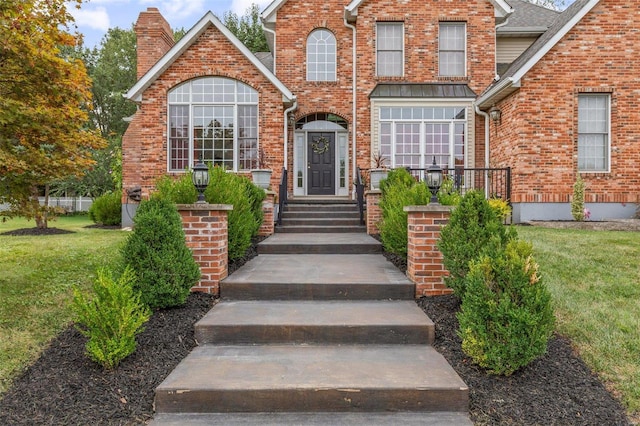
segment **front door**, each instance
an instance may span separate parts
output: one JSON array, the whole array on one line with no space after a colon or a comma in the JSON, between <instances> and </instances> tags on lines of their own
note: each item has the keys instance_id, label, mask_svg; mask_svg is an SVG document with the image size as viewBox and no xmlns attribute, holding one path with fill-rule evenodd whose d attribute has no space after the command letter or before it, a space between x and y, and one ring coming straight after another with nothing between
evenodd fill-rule
<instances>
[{"instance_id":1,"label":"front door","mask_svg":"<svg viewBox=\"0 0 640 426\"><path fill-rule=\"evenodd\" d=\"M335 133L321 132L308 133L307 146L308 172L308 182L307 195L335 195Z\"/></svg>"}]
</instances>

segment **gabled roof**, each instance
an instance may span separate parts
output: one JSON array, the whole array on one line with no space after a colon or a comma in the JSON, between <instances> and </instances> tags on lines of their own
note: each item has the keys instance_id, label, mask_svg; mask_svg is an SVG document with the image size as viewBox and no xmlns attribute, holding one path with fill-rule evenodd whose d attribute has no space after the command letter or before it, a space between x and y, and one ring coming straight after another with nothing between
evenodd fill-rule
<instances>
[{"instance_id":1,"label":"gabled roof","mask_svg":"<svg viewBox=\"0 0 640 426\"><path fill-rule=\"evenodd\" d=\"M503 17L507 16L513 12L512 7L504 0L488 0L493 4L496 9L496 17ZM359 6L367 0L352 0L349 5L345 6L345 15L348 19L353 20L357 15L357 10ZM273 3L280 1L287 1L285 0L277 0Z\"/></svg>"},{"instance_id":2,"label":"gabled roof","mask_svg":"<svg viewBox=\"0 0 640 426\"><path fill-rule=\"evenodd\" d=\"M124 95L128 99L135 101L140 101L142 97L143 92L156 80L209 28L213 26L219 30L256 68L261 73L283 94L283 102L292 102L295 97L283 83L225 26L221 22L210 10L188 32Z\"/></svg>"},{"instance_id":3,"label":"gabled roof","mask_svg":"<svg viewBox=\"0 0 640 426\"><path fill-rule=\"evenodd\" d=\"M508 0L515 11L509 17L505 25L499 26L497 30L497 35L502 37L533 36L537 36L545 32L554 23L560 12L550 9L522 0Z\"/></svg>"},{"instance_id":4,"label":"gabled roof","mask_svg":"<svg viewBox=\"0 0 640 426\"><path fill-rule=\"evenodd\" d=\"M520 79L537 64L539 60L543 57L588 13L601 1L599 0L576 0L573 4L557 17L553 25L542 35L519 57L512 63L501 78L493 84L478 98L477 105L481 108L486 108L497 102L512 93L520 87Z\"/></svg>"}]
</instances>

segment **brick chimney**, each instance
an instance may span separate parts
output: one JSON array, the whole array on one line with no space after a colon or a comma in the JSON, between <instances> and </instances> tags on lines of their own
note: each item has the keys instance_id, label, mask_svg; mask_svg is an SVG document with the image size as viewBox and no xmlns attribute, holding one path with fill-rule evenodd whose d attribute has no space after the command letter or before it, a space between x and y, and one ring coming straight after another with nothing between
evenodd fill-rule
<instances>
[{"instance_id":1,"label":"brick chimney","mask_svg":"<svg viewBox=\"0 0 640 426\"><path fill-rule=\"evenodd\" d=\"M171 49L175 43L172 30L169 24L156 7L150 7L145 11L141 12L134 27L137 39L137 78L139 79L161 58Z\"/></svg>"}]
</instances>

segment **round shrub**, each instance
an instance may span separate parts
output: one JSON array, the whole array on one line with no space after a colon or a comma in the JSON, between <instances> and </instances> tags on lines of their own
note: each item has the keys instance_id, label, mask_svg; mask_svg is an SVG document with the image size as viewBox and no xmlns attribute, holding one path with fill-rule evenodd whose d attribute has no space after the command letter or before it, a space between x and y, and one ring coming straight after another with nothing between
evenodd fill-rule
<instances>
[{"instance_id":1,"label":"round shrub","mask_svg":"<svg viewBox=\"0 0 640 426\"><path fill-rule=\"evenodd\" d=\"M119 192L108 192L94 200L88 212L90 218L93 222L107 226L111 226L120 225L122 212L121 207L121 196Z\"/></svg>"},{"instance_id":2,"label":"round shrub","mask_svg":"<svg viewBox=\"0 0 640 426\"><path fill-rule=\"evenodd\" d=\"M227 172L220 167L214 167L210 172L210 182L205 192L206 202L213 204L232 204L233 208L228 215L228 239L229 243L228 256L231 261L243 257L250 246L252 237L256 234L261 225L263 217L262 208L262 202L266 196L264 190L258 188L246 177Z\"/></svg>"},{"instance_id":3,"label":"round shrub","mask_svg":"<svg viewBox=\"0 0 640 426\"><path fill-rule=\"evenodd\" d=\"M510 240L516 237L515 229L504 227L496 210L491 207L481 192L477 191L469 191L463 196L458 205L452 212L449 222L441 231L441 237L437 245L443 256L443 264L450 274L445 280L448 286L453 289L456 295L462 299L465 292L465 277L469 270L469 262L481 255L484 248L493 237L503 245Z\"/></svg>"},{"instance_id":4,"label":"round shrub","mask_svg":"<svg viewBox=\"0 0 640 426\"><path fill-rule=\"evenodd\" d=\"M493 250L472 263L467 279L467 290L462 300L461 310L458 314L463 351L478 364L494 374L509 375L545 353L548 341L554 329L554 319L550 294L538 275L538 266L532 257L532 249L530 244L513 239L504 248L500 243L492 244Z\"/></svg>"},{"instance_id":5,"label":"round shrub","mask_svg":"<svg viewBox=\"0 0 640 426\"><path fill-rule=\"evenodd\" d=\"M156 183L156 191L152 196L169 200L177 204L192 204L196 202L198 197L198 194L192 182L192 172L188 172L177 179L173 178L166 175L162 176Z\"/></svg>"},{"instance_id":6,"label":"round shrub","mask_svg":"<svg viewBox=\"0 0 640 426\"><path fill-rule=\"evenodd\" d=\"M416 181L405 168L390 170L387 178L382 180L380 184L382 195L379 205L383 216L379 225L381 239L385 250L405 258L407 257L407 243L408 237L407 228L408 214L402 209L409 205L425 205L429 203L430 197L430 192L424 183Z\"/></svg>"},{"instance_id":7,"label":"round shrub","mask_svg":"<svg viewBox=\"0 0 640 426\"><path fill-rule=\"evenodd\" d=\"M199 267L186 244L181 218L173 202L160 198L152 198L141 203L134 218L134 230L127 240L122 250L122 257L135 273L137 278L135 290L141 292L141 300L151 308L163 308L184 305L192 286L196 284L201 276Z\"/></svg>"}]
</instances>

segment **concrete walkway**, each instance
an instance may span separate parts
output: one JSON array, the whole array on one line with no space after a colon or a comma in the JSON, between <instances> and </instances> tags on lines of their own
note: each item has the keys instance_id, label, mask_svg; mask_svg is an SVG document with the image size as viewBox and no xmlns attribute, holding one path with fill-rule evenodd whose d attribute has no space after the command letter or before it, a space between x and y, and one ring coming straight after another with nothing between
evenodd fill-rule
<instances>
[{"instance_id":1,"label":"concrete walkway","mask_svg":"<svg viewBox=\"0 0 640 426\"><path fill-rule=\"evenodd\" d=\"M380 254L371 254L373 247L380 252L379 242L364 234L319 234L287 233L274 235L261 243L260 254L221 283L221 301L195 326L199 345L156 390L156 415L153 425L218 424L235 425L471 425L468 415L468 388L442 356L431 347L435 334L434 324L414 302L413 284ZM323 246L329 246L340 254L323 254ZM359 246L364 253L354 255L353 246Z\"/></svg>"}]
</instances>

